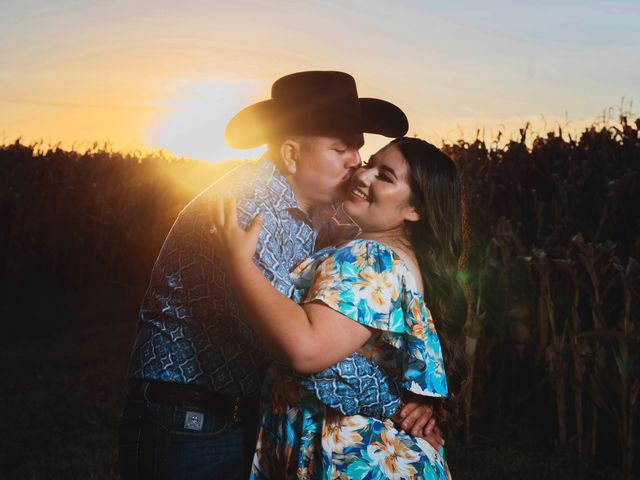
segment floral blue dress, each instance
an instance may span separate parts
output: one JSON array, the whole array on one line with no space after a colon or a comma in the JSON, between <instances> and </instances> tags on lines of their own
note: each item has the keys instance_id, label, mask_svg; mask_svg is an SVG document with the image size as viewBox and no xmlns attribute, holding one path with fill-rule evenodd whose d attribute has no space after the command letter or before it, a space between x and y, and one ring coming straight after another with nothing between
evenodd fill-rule
<instances>
[{"instance_id":1,"label":"floral blue dress","mask_svg":"<svg viewBox=\"0 0 640 480\"><path fill-rule=\"evenodd\" d=\"M274 366L269 370L263 392L263 407L251 479L279 479L290 478L313 479L451 479L443 450L437 451L426 441L398 430L392 421L357 415L345 416L324 405L297 383L293 374L281 366ZM420 395L442 397L448 394L440 342L430 313L405 262L387 246L374 241L358 239L339 247L330 247L320 250L297 266L292 273L296 288L295 300L301 303L317 301L376 331L358 352L377 362L406 389Z\"/></svg>"}]
</instances>

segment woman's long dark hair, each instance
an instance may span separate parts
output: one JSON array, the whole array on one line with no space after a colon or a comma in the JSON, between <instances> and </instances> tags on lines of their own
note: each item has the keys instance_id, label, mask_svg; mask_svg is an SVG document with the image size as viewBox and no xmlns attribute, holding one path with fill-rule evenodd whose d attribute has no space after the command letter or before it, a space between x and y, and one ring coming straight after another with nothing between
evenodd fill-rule
<instances>
[{"instance_id":1,"label":"woman's long dark hair","mask_svg":"<svg viewBox=\"0 0 640 480\"><path fill-rule=\"evenodd\" d=\"M409 202L420 215L420 221L406 223L408 237L422 273L425 292L425 302L432 314L441 341L450 393L449 402L438 402L438 423L442 424L451 420L449 413L455 409L462 383L464 363L462 353L449 339L458 324L456 320L460 317L461 293L456 280L459 261L462 251L462 209L460 180L457 168L453 161L435 146L421 139L402 137L390 142L399 149L408 164L409 180L411 191Z\"/></svg>"}]
</instances>

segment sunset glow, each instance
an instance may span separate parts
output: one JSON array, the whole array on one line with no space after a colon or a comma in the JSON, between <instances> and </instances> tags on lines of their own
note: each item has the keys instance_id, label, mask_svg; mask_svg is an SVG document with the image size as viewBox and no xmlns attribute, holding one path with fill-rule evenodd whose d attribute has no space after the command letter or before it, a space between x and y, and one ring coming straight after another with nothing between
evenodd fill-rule
<instances>
[{"instance_id":1,"label":"sunset glow","mask_svg":"<svg viewBox=\"0 0 640 480\"><path fill-rule=\"evenodd\" d=\"M182 2L115 2L61 0L54 3L11 0L3 3L0 24L0 137L6 142L22 137L25 141L42 141L81 148L96 142L110 142L114 148L164 148L177 155L214 161L252 156L261 152L228 150L223 140L224 127L231 116L249 103L269 97L271 82L286 73L310 69L343 70L355 76L361 96L383 97L401 106L409 116L411 132L435 142L474 139L479 131L489 139L502 132L506 139L529 121L540 134L561 127L566 131L579 131L612 107L608 115L614 118L640 100L640 65L634 61L635 30L640 16L640 6L632 1L564 3L541 2L534 7L502 2L445 4L412 0L393 5L384 1L301 3L246 0L230 3L188 1ZM363 155L368 155L382 140L367 143Z\"/></svg>"},{"instance_id":2,"label":"sunset glow","mask_svg":"<svg viewBox=\"0 0 640 480\"><path fill-rule=\"evenodd\" d=\"M230 158L239 153L226 145L224 138L224 130L229 119L243 107L262 98L261 85L241 79L216 80L212 79L194 79L177 86L173 97L163 102L164 107L154 119L145 136L145 144L154 148L159 148L174 152L186 152L189 157L212 161ZM242 151L248 157L256 157L263 152L264 148Z\"/></svg>"}]
</instances>

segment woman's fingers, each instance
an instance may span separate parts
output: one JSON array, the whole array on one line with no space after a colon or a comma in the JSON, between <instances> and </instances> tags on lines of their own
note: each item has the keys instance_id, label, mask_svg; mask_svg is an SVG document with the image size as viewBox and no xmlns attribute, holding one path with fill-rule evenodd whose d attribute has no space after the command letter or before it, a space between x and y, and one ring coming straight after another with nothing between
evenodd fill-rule
<instances>
[{"instance_id":1,"label":"woman's fingers","mask_svg":"<svg viewBox=\"0 0 640 480\"><path fill-rule=\"evenodd\" d=\"M211 209L212 215L212 219L213 223L217 230L219 230L224 226L225 220L224 207L224 203L223 199L217 199L211 203L213 203Z\"/></svg>"},{"instance_id":2,"label":"woman's fingers","mask_svg":"<svg viewBox=\"0 0 640 480\"><path fill-rule=\"evenodd\" d=\"M213 201L211 208L212 220L214 228L213 231L219 231L226 227L230 227L233 228L238 226L237 215L237 201L235 197L226 197L224 198L219 198Z\"/></svg>"},{"instance_id":3,"label":"woman's fingers","mask_svg":"<svg viewBox=\"0 0 640 480\"><path fill-rule=\"evenodd\" d=\"M258 214L252 221L248 228L247 227L247 232L250 236L257 243L258 238L262 227L262 215Z\"/></svg>"},{"instance_id":4,"label":"woman's fingers","mask_svg":"<svg viewBox=\"0 0 640 480\"><path fill-rule=\"evenodd\" d=\"M211 233L214 234L214 246L218 253L225 261L229 265L237 260L243 262L248 259L252 258L256 250L262 225L262 217L258 214L245 230L239 224L237 213L237 201L235 197L218 198L211 204L212 224Z\"/></svg>"},{"instance_id":5,"label":"woman's fingers","mask_svg":"<svg viewBox=\"0 0 640 480\"><path fill-rule=\"evenodd\" d=\"M224 199L224 214L226 225L231 227L235 227L238 225L237 218L237 208L236 204L237 202L235 197L228 197Z\"/></svg>"}]
</instances>

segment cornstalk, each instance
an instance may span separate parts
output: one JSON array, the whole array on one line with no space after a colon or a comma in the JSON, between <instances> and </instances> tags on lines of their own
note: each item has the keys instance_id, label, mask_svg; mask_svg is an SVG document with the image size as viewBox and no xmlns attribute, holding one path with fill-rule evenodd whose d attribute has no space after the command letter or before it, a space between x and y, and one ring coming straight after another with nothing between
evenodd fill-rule
<instances>
[{"instance_id":1,"label":"cornstalk","mask_svg":"<svg viewBox=\"0 0 640 480\"><path fill-rule=\"evenodd\" d=\"M583 396L584 378L585 370L579 341L576 335L580 328L580 320L578 312L579 294L579 287L573 282L573 298L571 308L571 317L573 329L571 352L572 350L574 365L574 374L575 376L573 384L574 399L578 453L581 457L584 452L584 429Z\"/></svg>"},{"instance_id":2,"label":"cornstalk","mask_svg":"<svg viewBox=\"0 0 640 480\"><path fill-rule=\"evenodd\" d=\"M534 250L531 260L535 260L534 265L538 271L539 281L538 318L541 333L539 349L545 348L545 344L541 343L549 336L547 332L543 337L543 326L546 333L549 326L553 339L552 344L547 342L546 349L549 356L546 360L549 371L555 384L556 396L556 410L558 425L558 435L560 445L565 446L567 437L566 414L565 370L564 359L562 359L564 339L558 337L555 321L554 305L550 290L551 264L544 250Z\"/></svg>"},{"instance_id":3,"label":"cornstalk","mask_svg":"<svg viewBox=\"0 0 640 480\"><path fill-rule=\"evenodd\" d=\"M622 448L623 477L625 480L631 478L633 459L634 431L634 413L640 387L640 379L631 379L630 365L631 361L629 343L634 331L631 316L631 303L633 294L632 283L640 277L633 278L632 275L637 272L637 264L634 259L629 259L626 268L620 264L618 260L614 258L613 265L620 274L623 291L624 304L623 317L623 331L617 335L619 356L616 355L621 384L620 407L620 412L618 416L620 444Z\"/></svg>"},{"instance_id":4,"label":"cornstalk","mask_svg":"<svg viewBox=\"0 0 640 480\"><path fill-rule=\"evenodd\" d=\"M465 355L467 363L467 385L464 394L464 416L465 442L469 442L471 437L471 421L473 390L475 367L475 360L476 356L478 339L480 331L480 326L476 320L478 317L478 310L480 306L480 291L481 279L479 282L479 290L477 303L477 307L474 312L474 303L473 294L467 281L462 281L462 286L466 302L466 316L464 328L465 336Z\"/></svg>"},{"instance_id":5,"label":"cornstalk","mask_svg":"<svg viewBox=\"0 0 640 480\"><path fill-rule=\"evenodd\" d=\"M577 442L577 451L580 457L584 454L585 435L584 428L584 381L585 377L584 350L585 340L579 338L578 335L581 329L581 323L578 309L580 297L580 287L575 264L571 259L565 260L555 262L568 276L571 282L571 302L569 318L567 319L566 324L570 342L570 349L573 362L573 375L571 384L573 392L574 401Z\"/></svg>"}]
</instances>

